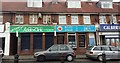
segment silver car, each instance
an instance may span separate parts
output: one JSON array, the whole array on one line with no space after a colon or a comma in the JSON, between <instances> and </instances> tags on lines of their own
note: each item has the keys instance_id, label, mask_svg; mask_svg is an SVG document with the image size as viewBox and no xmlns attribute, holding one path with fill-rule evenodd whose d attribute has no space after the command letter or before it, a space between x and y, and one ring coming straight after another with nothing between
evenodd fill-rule
<instances>
[{"instance_id":1,"label":"silver car","mask_svg":"<svg viewBox=\"0 0 120 63\"><path fill-rule=\"evenodd\" d=\"M54 45L49 48L45 51L42 51L34 53L34 57L35 57L37 61L43 61L47 59L61 59L65 60L66 59L68 61L73 61L74 57L75 59L75 54L73 49L68 45L64 44L58 44Z\"/></svg>"},{"instance_id":2,"label":"silver car","mask_svg":"<svg viewBox=\"0 0 120 63\"><path fill-rule=\"evenodd\" d=\"M115 59L120 59L120 50L118 50L118 48L114 46L100 45L99 46L95 46L91 47L87 50L86 51L86 55L88 58L97 59L100 61L102 61L102 53L105 53L106 57L106 60Z\"/></svg>"}]
</instances>

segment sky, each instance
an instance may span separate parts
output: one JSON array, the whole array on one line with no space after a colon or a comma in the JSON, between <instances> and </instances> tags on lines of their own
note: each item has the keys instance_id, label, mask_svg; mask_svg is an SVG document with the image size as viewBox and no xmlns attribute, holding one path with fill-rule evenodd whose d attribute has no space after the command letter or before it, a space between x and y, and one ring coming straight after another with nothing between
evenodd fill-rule
<instances>
[{"instance_id":1,"label":"sky","mask_svg":"<svg viewBox=\"0 0 120 63\"><path fill-rule=\"evenodd\" d=\"M0 0L0 1L7 2L24 2L28 0ZM80 0L83 1L93 1L96 2L101 0ZM120 2L120 0L113 0L113 2ZM42 1L49 2L53 0L51 0L44 0ZM68 1L66 0L57 0L61 2L64 1ZM106 0L102 0L104 1ZM108 1L109 1L110 0L108 0Z\"/></svg>"}]
</instances>

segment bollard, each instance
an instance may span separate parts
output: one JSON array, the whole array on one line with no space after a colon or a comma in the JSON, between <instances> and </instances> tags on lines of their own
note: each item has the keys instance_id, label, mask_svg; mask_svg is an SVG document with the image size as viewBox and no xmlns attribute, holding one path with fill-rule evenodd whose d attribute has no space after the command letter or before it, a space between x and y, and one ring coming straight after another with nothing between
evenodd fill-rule
<instances>
[{"instance_id":1,"label":"bollard","mask_svg":"<svg viewBox=\"0 0 120 63\"><path fill-rule=\"evenodd\" d=\"M19 61L19 55L17 54L15 54L14 59L14 63L18 63Z\"/></svg>"},{"instance_id":2,"label":"bollard","mask_svg":"<svg viewBox=\"0 0 120 63\"><path fill-rule=\"evenodd\" d=\"M64 59L65 61L64 57L64 54L61 54L61 63L65 63Z\"/></svg>"},{"instance_id":3,"label":"bollard","mask_svg":"<svg viewBox=\"0 0 120 63\"><path fill-rule=\"evenodd\" d=\"M106 55L104 51L102 54L102 63L106 63Z\"/></svg>"}]
</instances>

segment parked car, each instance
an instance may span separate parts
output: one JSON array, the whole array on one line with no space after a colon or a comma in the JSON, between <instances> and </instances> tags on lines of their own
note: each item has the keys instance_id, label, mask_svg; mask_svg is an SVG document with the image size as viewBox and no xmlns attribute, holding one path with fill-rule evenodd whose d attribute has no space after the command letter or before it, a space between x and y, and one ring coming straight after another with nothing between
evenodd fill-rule
<instances>
[{"instance_id":1,"label":"parked car","mask_svg":"<svg viewBox=\"0 0 120 63\"><path fill-rule=\"evenodd\" d=\"M42 51L34 53L34 57L35 57L37 61L43 61L47 59L61 59L69 61L73 61L75 57L75 55L74 51L69 45L63 44L57 44L53 45L45 51Z\"/></svg>"},{"instance_id":2,"label":"parked car","mask_svg":"<svg viewBox=\"0 0 120 63\"><path fill-rule=\"evenodd\" d=\"M105 53L106 57L106 60L115 59L120 59L120 50L118 50L118 48L114 46L100 45L99 46L95 46L91 47L87 50L86 51L86 57L94 59L99 59L97 60L102 61L102 53Z\"/></svg>"}]
</instances>

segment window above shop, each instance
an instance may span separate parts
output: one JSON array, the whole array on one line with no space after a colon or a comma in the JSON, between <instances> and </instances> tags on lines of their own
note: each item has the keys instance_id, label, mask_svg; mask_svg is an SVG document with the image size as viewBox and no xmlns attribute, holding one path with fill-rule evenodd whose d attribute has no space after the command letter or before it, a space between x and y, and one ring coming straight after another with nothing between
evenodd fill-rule
<instances>
[{"instance_id":1,"label":"window above shop","mask_svg":"<svg viewBox=\"0 0 120 63\"><path fill-rule=\"evenodd\" d=\"M90 17L90 15L85 15L83 16L84 24L91 24Z\"/></svg>"},{"instance_id":2,"label":"window above shop","mask_svg":"<svg viewBox=\"0 0 120 63\"><path fill-rule=\"evenodd\" d=\"M30 15L30 16L29 20L30 24L37 24L38 22L38 15L36 14L34 15Z\"/></svg>"},{"instance_id":3,"label":"window above shop","mask_svg":"<svg viewBox=\"0 0 120 63\"><path fill-rule=\"evenodd\" d=\"M71 24L79 24L78 21L78 15L71 15Z\"/></svg>"},{"instance_id":4,"label":"window above shop","mask_svg":"<svg viewBox=\"0 0 120 63\"><path fill-rule=\"evenodd\" d=\"M70 8L81 8L81 1L79 0L68 0L67 3L67 7Z\"/></svg>"},{"instance_id":5,"label":"window above shop","mask_svg":"<svg viewBox=\"0 0 120 63\"><path fill-rule=\"evenodd\" d=\"M42 0L27 0L27 7L42 7Z\"/></svg>"},{"instance_id":6,"label":"window above shop","mask_svg":"<svg viewBox=\"0 0 120 63\"><path fill-rule=\"evenodd\" d=\"M4 23L3 22L3 15L0 14L0 24Z\"/></svg>"},{"instance_id":7,"label":"window above shop","mask_svg":"<svg viewBox=\"0 0 120 63\"><path fill-rule=\"evenodd\" d=\"M101 15L99 16L100 24L106 24L106 16L105 15Z\"/></svg>"},{"instance_id":8,"label":"window above shop","mask_svg":"<svg viewBox=\"0 0 120 63\"><path fill-rule=\"evenodd\" d=\"M117 20L115 15L111 15L110 18L110 24L117 24Z\"/></svg>"},{"instance_id":9,"label":"window above shop","mask_svg":"<svg viewBox=\"0 0 120 63\"><path fill-rule=\"evenodd\" d=\"M15 24L23 24L24 20L24 19L23 15L16 15L15 18Z\"/></svg>"},{"instance_id":10,"label":"window above shop","mask_svg":"<svg viewBox=\"0 0 120 63\"><path fill-rule=\"evenodd\" d=\"M59 24L66 24L66 15L59 15Z\"/></svg>"},{"instance_id":11,"label":"window above shop","mask_svg":"<svg viewBox=\"0 0 120 63\"><path fill-rule=\"evenodd\" d=\"M43 24L51 24L51 15L43 15Z\"/></svg>"}]
</instances>

